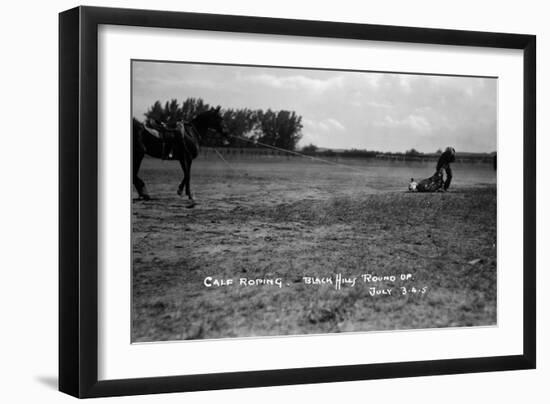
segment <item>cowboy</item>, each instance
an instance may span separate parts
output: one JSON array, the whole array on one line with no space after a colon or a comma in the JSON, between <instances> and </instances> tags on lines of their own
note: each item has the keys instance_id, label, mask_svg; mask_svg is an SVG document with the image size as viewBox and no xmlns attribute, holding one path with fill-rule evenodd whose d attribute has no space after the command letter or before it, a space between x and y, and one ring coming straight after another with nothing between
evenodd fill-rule
<instances>
[{"instance_id":1,"label":"cowboy","mask_svg":"<svg viewBox=\"0 0 550 404\"><path fill-rule=\"evenodd\" d=\"M452 163L455 161L455 149L451 147L447 147L441 155L438 160L436 168L436 173L440 173L443 169L446 174L446 178L443 187L443 191L447 191L451 183L452 177L452 171L450 165Z\"/></svg>"}]
</instances>

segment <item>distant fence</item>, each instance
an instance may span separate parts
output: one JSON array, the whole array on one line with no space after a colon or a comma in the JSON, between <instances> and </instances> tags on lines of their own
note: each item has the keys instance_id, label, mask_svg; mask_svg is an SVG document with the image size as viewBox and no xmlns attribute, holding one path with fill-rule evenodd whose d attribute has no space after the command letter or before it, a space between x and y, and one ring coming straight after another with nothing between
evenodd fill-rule
<instances>
[{"instance_id":1,"label":"distant fence","mask_svg":"<svg viewBox=\"0 0 550 404\"><path fill-rule=\"evenodd\" d=\"M213 159L218 158L218 152L225 158L233 159L233 158L256 159L272 158L299 159L304 157L282 151L257 147L244 148L230 147L221 147L217 148L207 147L200 148L200 157L208 159ZM436 162L440 156L434 155L415 156L407 155L403 155L379 154L375 156L362 157L354 155L350 156L335 151L333 155L328 156L322 153L306 154L308 156L334 160L348 159L369 161L378 160L393 162ZM495 156L485 155L459 156L455 157L456 163L465 163L492 164Z\"/></svg>"},{"instance_id":2,"label":"distant fence","mask_svg":"<svg viewBox=\"0 0 550 404\"><path fill-rule=\"evenodd\" d=\"M281 151L264 148L246 148L224 147L216 148L204 147L200 149L200 155L206 158L217 157L216 151L225 157L257 158L269 157L288 158L301 158L293 154Z\"/></svg>"},{"instance_id":3,"label":"distant fence","mask_svg":"<svg viewBox=\"0 0 550 404\"><path fill-rule=\"evenodd\" d=\"M392 155L380 154L375 156L378 159L389 161L399 161L422 162L437 162L440 156L434 155L417 156L409 155ZM486 155L478 156L474 155L470 156L462 156L458 155L460 156L455 156L455 163L472 163L489 164L493 164L494 160L494 156L490 155Z\"/></svg>"}]
</instances>

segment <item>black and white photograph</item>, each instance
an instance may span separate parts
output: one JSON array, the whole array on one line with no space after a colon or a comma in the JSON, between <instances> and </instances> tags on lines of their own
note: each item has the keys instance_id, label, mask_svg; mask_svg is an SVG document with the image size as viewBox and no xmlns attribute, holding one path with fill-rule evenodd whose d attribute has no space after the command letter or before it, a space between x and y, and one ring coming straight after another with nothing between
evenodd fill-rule
<instances>
[{"instance_id":1,"label":"black and white photograph","mask_svg":"<svg viewBox=\"0 0 550 404\"><path fill-rule=\"evenodd\" d=\"M128 1L111 0L40 2L3 2L3 78L2 219L2 284L1 403L69 404L78 399L108 399L111 404L188 404L375 403L440 404L540 402L550 378L550 315L550 294L544 290L550 282L550 185L546 154L550 147L550 74L550 27L545 2L390 0L385 2L277 0Z\"/></svg>"},{"instance_id":2,"label":"black and white photograph","mask_svg":"<svg viewBox=\"0 0 550 404\"><path fill-rule=\"evenodd\" d=\"M132 343L412 330L420 329L497 326L497 105L498 77L425 74L421 73L337 70L306 68L198 63L189 61L131 60L132 201L131 336Z\"/></svg>"}]
</instances>

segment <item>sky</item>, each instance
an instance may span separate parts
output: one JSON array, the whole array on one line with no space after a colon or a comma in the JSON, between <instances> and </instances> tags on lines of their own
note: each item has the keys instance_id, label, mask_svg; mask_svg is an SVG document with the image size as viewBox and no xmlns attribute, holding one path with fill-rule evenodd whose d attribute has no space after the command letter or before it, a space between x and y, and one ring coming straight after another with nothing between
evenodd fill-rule
<instances>
[{"instance_id":1,"label":"sky","mask_svg":"<svg viewBox=\"0 0 550 404\"><path fill-rule=\"evenodd\" d=\"M427 153L450 146L461 152L491 152L496 150L497 134L497 78L459 77L370 72L360 72L178 63L165 62L133 61L133 116L142 120L147 109L157 100L163 103L174 98L181 103L188 97L201 98L207 103L228 108L291 110L302 116L302 137L298 146L314 144L318 147L336 149L364 149L391 152L403 152L412 148Z\"/></svg>"}]
</instances>

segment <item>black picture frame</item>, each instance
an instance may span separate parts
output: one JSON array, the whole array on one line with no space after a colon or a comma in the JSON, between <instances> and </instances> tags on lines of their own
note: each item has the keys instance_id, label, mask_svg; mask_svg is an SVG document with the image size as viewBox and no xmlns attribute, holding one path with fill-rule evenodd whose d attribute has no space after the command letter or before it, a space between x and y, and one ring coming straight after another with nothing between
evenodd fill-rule
<instances>
[{"instance_id":1,"label":"black picture frame","mask_svg":"<svg viewBox=\"0 0 550 404\"><path fill-rule=\"evenodd\" d=\"M524 369L533 369L536 365L536 85L536 36L528 35L417 28L316 21L142 10L78 7L59 14L59 295L59 390L77 397L97 397L313 383ZM506 356L291 369L98 381L98 93L98 28L100 24L315 37L431 44L472 46L486 48L506 48L523 50L523 139L524 145L523 232L523 355Z\"/></svg>"}]
</instances>

